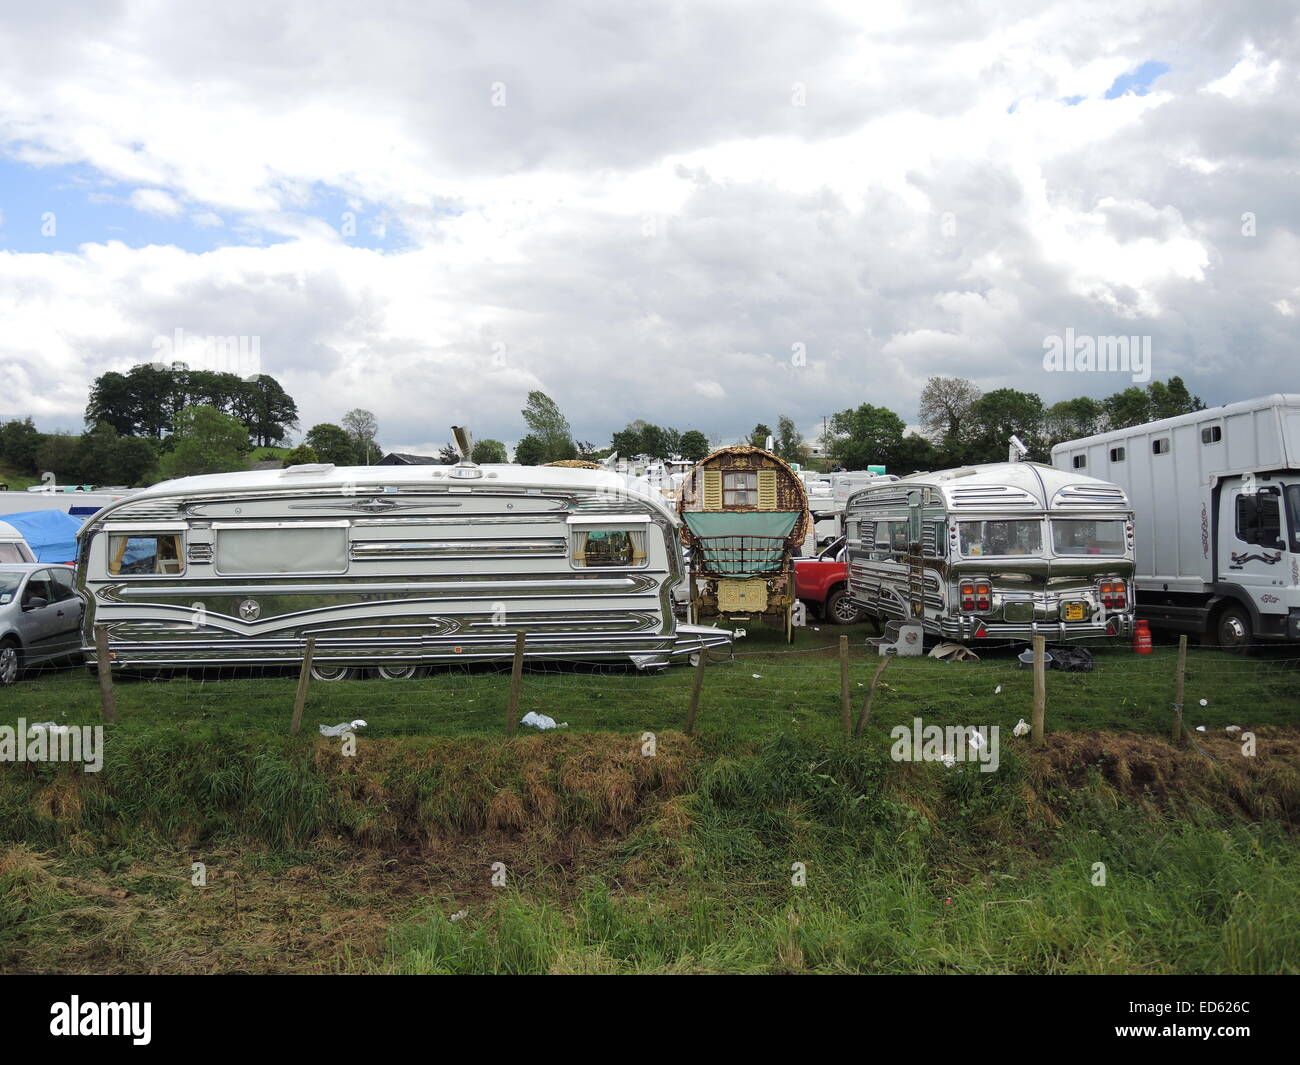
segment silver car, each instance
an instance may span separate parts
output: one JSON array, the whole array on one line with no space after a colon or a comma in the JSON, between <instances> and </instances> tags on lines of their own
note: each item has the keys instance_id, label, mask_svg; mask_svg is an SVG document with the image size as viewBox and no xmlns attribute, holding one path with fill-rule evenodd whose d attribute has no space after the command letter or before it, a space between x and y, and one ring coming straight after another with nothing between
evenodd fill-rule
<instances>
[{"instance_id":1,"label":"silver car","mask_svg":"<svg viewBox=\"0 0 1300 1065\"><path fill-rule=\"evenodd\" d=\"M0 686L13 685L24 668L46 662L80 655L80 627L84 606L73 587L74 569L68 565L32 563L0 563Z\"/></svg>"}]
</instances>

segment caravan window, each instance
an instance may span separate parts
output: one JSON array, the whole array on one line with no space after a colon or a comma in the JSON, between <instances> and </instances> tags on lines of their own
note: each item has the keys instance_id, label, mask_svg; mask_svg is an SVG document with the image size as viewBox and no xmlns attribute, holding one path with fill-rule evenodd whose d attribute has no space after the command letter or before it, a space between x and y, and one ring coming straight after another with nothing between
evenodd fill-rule
<instances>
[{"instance_id":1,"label":"caravan window","mask_svg":"<svg viewBox=\"0 0 1300 1065\"><path fill-rule=\"evenodd\" d=\"M1113 557L1122 557L1125 553L1124 521L1120 520L1068 519L1053 519L1052 524L1053 548L1056 555L1065 556L1099 555Z\"/></svg>"},{"instance_id":2,"label":"caravan window","mask_svg":"<svg viewBox=\"0 0 1300 1065\"><path fill-rule=\"evenodd\" d=\"M640 566L647 564L645 529L607 528L573 529L573 564L579 568Z\"/></svg>"},{"instance_id":3,"label":"caravan window","mask_svg":"<svg viewBox=\"0 0 1300 1065\"><path fill-rule=\"evenodd\" d=\"M184 572L184 566L180 534L143 534L113 534L108 537L108 573L114 576L165 575L176 575Z\"/></svg>"},{"instance_id":4,"label":"caravan window","mask_svg":"<svg viewBox=\"0 0 1300 1065\"><path fill-rule=\"evenodd\" d=\"M756 471L724 472L723 484L724 488L724 506L751 505L758 505L758 475Z\"/></svg>"},{"instance_id":5,"label":"caravan window","mask_svg":"<svg viewBox=\"0 0 1300 1065\"><path fill-rule=\"evenodd\" d=\"M220 528L216 529L215 564L217 572L226 575L270 575L296 573L341 573L346 571L348 563L348 530L344 525L330 526L272 527Z\"/></svg>"},{"instance_id":6,"label":"caravan window","mask_svg":"<svg viewBox=\"0 0 1300 1065\"><path fill-rule=\"evenodd\" d=\"M0 542L0 563L13 563L28 562L33 560L28 555L24 554L19 544L12 542Z\"/></svg>"},{"instance_id":7,"label":"caravan window","mask_svg":"<svg viewBox=\"0 0 1300 1065\"><path fill-rule=\"evenodd\" d=\"M962 555L972 557L991 555L1042 555L1042 531L1041 522L1037 520L987 520L959 522L959 542Z\"/></svg>"}]
</instances>

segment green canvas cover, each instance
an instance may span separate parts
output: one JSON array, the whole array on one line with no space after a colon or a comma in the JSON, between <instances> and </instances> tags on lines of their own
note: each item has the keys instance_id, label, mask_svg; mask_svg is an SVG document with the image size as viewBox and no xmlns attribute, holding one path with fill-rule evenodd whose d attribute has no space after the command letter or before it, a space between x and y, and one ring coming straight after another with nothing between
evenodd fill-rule
<instances>
[{"instance_id":1,"label":"green canvas cover","mask_svg":"<svg viewBox=\"0 0 1300 1065\"><path fill-rule=\"evenodd\" d=\"M711 512L687 512L683 517L692 534L700 540L705 568L712 573L735 576L780 571L784 555L784 539L789 536L800 516L800 512ZM745 539L751 537L772 538L770 543Z\"/></svg>"}]
</instances>

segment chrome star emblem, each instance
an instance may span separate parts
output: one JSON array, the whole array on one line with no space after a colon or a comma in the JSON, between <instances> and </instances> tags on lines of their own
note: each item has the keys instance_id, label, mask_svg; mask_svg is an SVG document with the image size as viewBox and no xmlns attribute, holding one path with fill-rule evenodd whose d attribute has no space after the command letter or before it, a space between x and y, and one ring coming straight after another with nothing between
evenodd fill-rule
<instances>
[{"instance_id":1,"label":"chrome star emblem","mask_svg":"<svg viewBox=\"0 0 1300 1065\"><path fill-rule=\"evenodd\" d=\"M260 615L260 606L254 599L246 599L239 604L238 611L242 620L250 622L258 619Z\"/></svg>"}]
</instances>

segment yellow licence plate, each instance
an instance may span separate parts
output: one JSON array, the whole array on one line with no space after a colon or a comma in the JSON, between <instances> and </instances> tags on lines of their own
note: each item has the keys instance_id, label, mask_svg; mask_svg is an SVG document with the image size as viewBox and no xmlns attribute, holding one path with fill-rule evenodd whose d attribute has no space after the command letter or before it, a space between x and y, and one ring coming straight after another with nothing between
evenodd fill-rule
<instances>
[{"instance_id":1,"label":"yellow licence plate","mask_svg":"<svg viewBox=\"0 0 1300 1065\"><path fill-rule=\"evenodd\" d=\"M1069 621L1080 621L1084 620L1085 614L1085 603L1064 603L1064 620Z\"/></svg>"}]
</instances>

